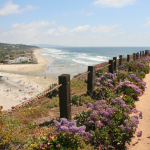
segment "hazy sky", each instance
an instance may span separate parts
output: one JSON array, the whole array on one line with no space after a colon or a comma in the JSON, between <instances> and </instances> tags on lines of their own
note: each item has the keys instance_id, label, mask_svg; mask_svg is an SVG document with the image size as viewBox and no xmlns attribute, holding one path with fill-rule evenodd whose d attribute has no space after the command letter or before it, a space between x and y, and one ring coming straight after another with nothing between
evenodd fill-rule
<instances>
[{"instance_id":1,"label":"hazy sky","mask_svg":"<svg viewBox=\"0 0 150 150\"><path fill-rule=\"evenodd\" d=\"M4 0L0 0L0 42L18 44L48 44L70 46L150 46L150 0L14 0L10 1Z\"/></svg>"}]
</instances>

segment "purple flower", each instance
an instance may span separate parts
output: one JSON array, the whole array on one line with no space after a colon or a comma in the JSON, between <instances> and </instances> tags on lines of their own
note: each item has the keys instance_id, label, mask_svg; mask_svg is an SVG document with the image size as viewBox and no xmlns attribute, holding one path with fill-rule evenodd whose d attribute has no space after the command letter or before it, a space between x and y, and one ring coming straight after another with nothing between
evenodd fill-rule
<instances>
[{"instance_id":1,"label":"purple flower","mask_svg":"<svg viewBox=\"0 0 150 150\"><path fill-rule=\"evenodd\" d=\"M94 121L92 120L87 123L91 124L94 124Z\"/></svg>"},{"instance_id":2,"label":"purple flower","mask_svg":"<svg viewBox=\"0 0 150 150\"><path fill-rule=\"evenodd\" d=\"M139 111L136 109L132 109L132 111L133 113L137 113Z\"/></svg>"},{"instance_id":3,"label":"purple flower","mask_svg":"<svg viewBox=\"0 0 150 150\"><path fill-rule=\"evenodd\" d=\"M94 110L90 115L90 119L95 121L99 119L99 118L98 114L96 110Z\"/></svg>"},{"instance_id":4,"label":"purple flower","mask_svg":"<svg viewBox=\"0 0 150 150\"><path fill-rule=\"evenodd\" d=\"M125 119L124 122L125 124L129 124L128 119Z\"/></svg>"},{"instance_id":5,"label":"purple flower","mask_svg":"<svg viewBox=\"0 0 150 150\"><path fill-rule=\"evenodd\" d=\"M118 111L118 108L117 107L113 107L112 110L114 112Z\"/></svg>"},{"instance_id":6,"label":"purple flower","mask_svg":"<svg viewBox=\"0 0 150 150\"><path fill-rule=\"evenodd\" d=\"M102 90L99 86L98 91L101 92L102 92Z\"/></svg>"},{"instance_id":7,"label":"purple flower","mask_svg":"<svg viewBox=\"0 0 150 150\"><path fill-rule=\"evenodd\" d=\"M103 115L105 111L105 109L101 109L99 112L100 115Z\"/></svg>"},{"instance_id":8,"label":"purple flower","mask_svg":"<svg viewBox=\"0 0 150 150\"><path fill-rule=\"evenodd\" d=\"M96 82L97 81L101 80L101 78L96 78Z\"/></svg>"},{"instance_id":9,"label":"purple flower","mask_svg":"<svg viewBox=\"0 0 150 150\"><path fill-rule=\"evenodd\" d=\"M131 79L137 81L142 81L134 74L130 74Z\"/></svg>"},{"instance_id":10,"label":"purple flower","mask_svg":"<svg viewBox=\"0 0 150 150\"><path fill-rule=\"evenodd\" d=\"M121 125L117 127L119 127L121 131L124 131L125 129L126 128L122 125L124 124Z\"/></svg>"},{"instance_id":11,"label":"purple flower","mask_svg":"<svg viewBox=\"0 0 150 150\"><path fill-rule=\"evenodd\" d=\"M113 121L108 118L106 122L110 127L113 123Z\"/></svg>"},{"instance_id":12,"label":"purple flower","mask_svg":"<svg viewBox=\"0 0 150 150\"><path fill-rule=\"evenodd\" d=\"M141 120L143 118L142 113L140 110L139 117Z\"/></svg>"},{"instance_id":13,"label":"purple flower","mask_svg":"<svg viewBox=\"0 0 150 150\"><path fill-rule=\"evenodd\" d=\"M96 82L96 85L99 86L100 86L100 82Z\"/></svg>"},{"instance_id":14,"label":"purple flower","mask_svg":"<svg viewBox=\"0 0 150 150\"><path fill-rule=\"evenodd\" d=\"M90 107L92 107L92 105L93 104L89 103L87 104L87 108Z\"/></svg>"},{"instance_id":15,"label":"purple flower","mask_svg":"<svg viewBox=\"0 0 150 150\"><path fill-rule=\"evenodd\" d=\"M104 124L100 121L98 121L95 123L96 127L100 129L103 125Z\"/></svg>"},{"instance_id":16,"label":"purple flower","mask_svg":"<svg viewBox=\"0 0 150 150\"><path fill-rule=\"evenodd\" d=\"M113 112L111 108L107 108L107 112L108 112L110 116Z\"/></svg>"},{"instance_id":17,"label":"purple flower","mask_svg":"<svg viewBox=\"0 0 150 150\"><path fill-rule=\"evenodd\" d=\"M61 126L64 125L70 126L69 125L69 123L67 119L66 118L62 118L59 120L61 120L60 124L61 122Z\"/></svg>"},{"instance_id":18,"label":"purple flower","mask_svg":"<svg viewBox=\"0 0 150 150\"><path fill-rule=\"evenodd\" d=\"M58 127L62 126L61 125L61 123L55 120L53 121L55 126Z\"/></svg>"},{"instance_id":19,"label":"purple flower","mask_svg":"<svg viewBox=\"0 0 150 150\"><path fill-rule=\"evenodd\" d=\"M112 88L113 86L111 83L107 84L110 85L108 86Z\"/></svg>"},{"instance_id":20,"label":"purple flower","mask_svg":"<svg viewBox=\"0 0 150 150\"><path fill-rule=\"evenodd\" d=\"M134 127L135 125L136 129L138 126L136 125L140 123L139 122L137 118L139 116L132 116L130 119L130 120Z\"/></svg>"},{"instance_id":21,"label":"purple flower","mask_svg":"<svg viewBox=\"0 0 150 150\"><path fill-rule=\"evenodd\" d=\"M68 127L64 126L62 126L60 127L61 131L63 131L67 132L68 131Z\"/></svg>"},{"instance_id":22,"label":"purple flower","mask_svg":"<svg viewBox=\"0 0 150 150\"><path fill-rule=\"evenodd\" d=\"M105 83L103 84L108 85L108 82L106 81L103 82Z\"/></svg>"},{"instance_id":23,"label":"purple flower","mask_svg":"<svg viewBox=\"0 0 150 150\"><path fill-rule=\"evenodd\" d=\"M72 135L76 135L74 134L78 132L78 127L74 126L73 126L69 128L69 131L72 132Z\"/></svg>"},{"instance_id":24,"label":"purple flower","mask_svg":"<svg viewBox=\"0 0 150 150\"><path fill-rule=\"evenodd\" d=\"M138 121L138 116L134 115L130 118L132 118L133 117L137 119Z\"/></svg>"},{"instance_id":25,"label":"purple flower","mask_svg":"<svg viewBox=\"0 0 150 150\"><path fill-rule=\"evenodd\" d=\"M140 131L137 133L137 137L141 137L142 135L142 131Z\"/></svg>"},{"instance_id":26,"label":"purple flower","mask_svg":"<svg viewBox=\"0 0 150 150\"><path fill-rule=\"evenodd\" d=\"M54 90L59 91L59 89L57 88Z\"/></svg>"},{"instance_id":27,"label":"purple flower","mask_svg":"<svg viewBox=\"0 0 150 150\"><path fill-rule=\"evenodd\" d=\"M126 125L126 131L130 132L131 130L131 128L129 124L127 127Z\"/></svg>"},{"instance_id":28,"label":"purple flower","mask_svg":"<svg viewBox=\"0 0 150 150\"><path fill-rule=\"evenodd\" d=\"M103 114L106 118L107 116L108 118L109 114L108 112L104 112Z\"/></svg>"},{"instance_id":29,"label":"purple flower","mask_svg":"<svg viewBox=\"0 0 150 150\"><path fill-rule=\"evenodd\" d=\"M128 113L127 112L123 112L124 116L127 117L128 115Z\"/></svg>"},{"instance_id":30,"label":"purple flower","mask_svg":"<svg viewBox=\"0 0 150 150\"><path fill-rule=\"evenodd\" d=\"M77 120L73 120L72 122L69 122L69 127L73 126L77 126L76 125Z\"/></svg>"},{"instance_id":31,"label":"purple flower","mask_svg":"<svg viewBox=\"0 0 150 150\"><path fill-rule=\"evenodd\" d=\"M126 126L125 125L126 131L130 132L131 131L131 127L129 121L128 123L128 119L124 120L124 122Z\"/></svg>"},{"instance_id":32,"label":"purple flower","mask_svg":"<svg viewBox=\"0 0 150 150\"><path fill-rule=\"evenodd\" d=\"M111 103L117 103L117 101L115 99L111 99Z\"/></svg>"},{"instance_id":33,"label":"purple flower","mask_svg":"<svg viewBox=\"0 0 150 150\"><path fill-rule=\"evenodd\" d=\"M112 83L113 81L111 79L107 79L107 83L108 82Z\"/></svg>"}]
</instances>

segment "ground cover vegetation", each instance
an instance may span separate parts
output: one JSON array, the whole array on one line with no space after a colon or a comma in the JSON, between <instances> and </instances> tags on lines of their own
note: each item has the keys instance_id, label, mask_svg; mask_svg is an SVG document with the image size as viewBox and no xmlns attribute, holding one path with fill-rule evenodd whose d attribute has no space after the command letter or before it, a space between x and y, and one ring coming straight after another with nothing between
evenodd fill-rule
<instances>
[{"instance_id":1,"label":"ground cover vegetation","mask_svg":"<svg viewBox=\"0 0 150 150\"><path fill-rule=\"evenodd\" d=\"M130 144L130 140L135 133L140 138L143 132L138 130L139 119L142 119L142 112L136 109L135 103L138 99L138 97L142 95L146 88L146 83L142 80L148 72L149 74L149 57L143 57L142 59L128 63L124 59L122 66L118 67L118 70L114 73L106 73L106 68L100 69L95 73L96 79L96 83L94 92L92 97L89 95L87 95L87 84L85 80L73 81L71 83L71 95L72 93L71 101L72 105L76 105L80 106L84 103L87 104L87 108L91 108L88 112L83 111L75 116L72 120L68 120L64 118L59 118L51 120L46 126L40 126L33 122L34 119L44 116L48 116L48 110L54 107L59 107L59 100L58 96L59 92L59 89L55 89L54 91L47 94L37 101L27 105L26 106L15 111L11 114L0 118L0 141L1 149L14 149L16 144L21 149L33 150L36 149L47 149L45 150L58 149L62 150L65 149L124 149L126 143ZM57 85L54 85L51 89Z\"/></svg>"}]
</instances>

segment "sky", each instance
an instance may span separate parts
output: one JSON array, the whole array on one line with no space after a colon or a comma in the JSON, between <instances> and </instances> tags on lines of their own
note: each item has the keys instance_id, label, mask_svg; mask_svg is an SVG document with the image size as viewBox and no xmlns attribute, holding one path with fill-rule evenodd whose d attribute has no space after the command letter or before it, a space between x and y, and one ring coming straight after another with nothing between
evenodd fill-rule
<instances>
[{"instance_id":1,"label":"sky","mask_svg":"<svg viewBox=\"0 0 150 150\"><path fill-rule=\"evenodd\" d=\"M23 44L31 45L34 44L47 44L69 46L75 46L79 47L84 46L90 46L94 47L103 46L150 46L150 0L54 0L24 0L0 0L0 43Z\"/></svg>"}]
</instances>

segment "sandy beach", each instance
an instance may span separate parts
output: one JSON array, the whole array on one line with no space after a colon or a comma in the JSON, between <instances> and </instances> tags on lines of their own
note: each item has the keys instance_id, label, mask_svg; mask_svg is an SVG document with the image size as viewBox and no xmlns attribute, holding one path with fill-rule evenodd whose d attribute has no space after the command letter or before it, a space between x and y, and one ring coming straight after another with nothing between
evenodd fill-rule
<instances>
[{"instance_id":1,"label":"sandy beach","mask_svg":"<svg viewBox=\"0 0 150 150\"><path fill-rule=\"evenodd\" d=\"M0 80L0 97L1 103L0 101L0 106L3 106L3 110L6 110L11 109L12 106L15 106L26 100L28 100L35 97L38 94L42 92L50 86L51 84L58 83L58 79L54 78L46 77L45 79L45 76L36 76L22 75L11 73L6 73L0 72L3 76L3 78L4 79ZM40 49L38 49L34 51L35 58L36 57L38 60L38 64L20 65L0 65L1 70L8 71L18 72L25 73L37 73L46 71L48 69L44 66L49 63L44 58L44 57L39 55Z\"/></svg>"}]
</instances>

